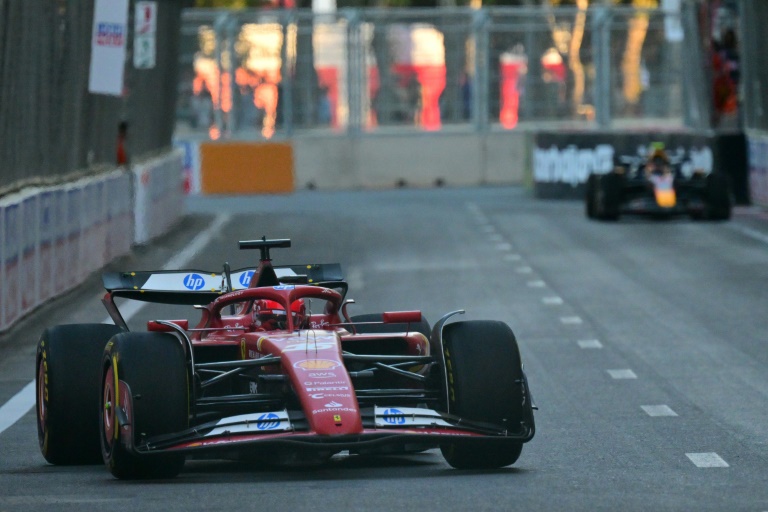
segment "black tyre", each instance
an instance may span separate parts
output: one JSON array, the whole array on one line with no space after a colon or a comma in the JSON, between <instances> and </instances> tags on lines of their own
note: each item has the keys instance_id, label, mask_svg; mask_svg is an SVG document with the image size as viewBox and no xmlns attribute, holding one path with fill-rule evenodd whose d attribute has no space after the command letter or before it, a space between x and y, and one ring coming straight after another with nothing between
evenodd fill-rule
<instances>
[{"instance_id":1,"label":"black tyre","mask_svg":"<svg viewBox=\"0 0 768 512\"><path fill-rule=\"evenodd\" d=\"M176 454L139 455L131 448L139 446L147 439L160 435L182 431L188 427L189 413L189 383L184 350L178 339L171 334L142 332L120 334L114 337L103 352L100 435L103 460L113 475L121 479L172 478L180 472L184 464L184 456ZM119 422L121 415L128 427Z\"/></svg>"},{"instance_id":2,"label":"black tyre","mask_svg":"<svg viewBox=\"0 0 768 512\"><path fill-rule=\"evenodd\" d=\"M730 220L732 207L729 184L727 176L722 173L711 173L706 178L704 198L705 202L705 217L711 220Z\"/></svg>"},{"instance_id":3,"label":"black tyre","mask_svg":"<svg viewBox=\"0 0 768 512\"><path fill-rule=\"evenodd\" d=\"M406 323L372 324L354 325L355 332L362 334L371 333L391 333L404 332L408 330L422 333L428 340L430 337L431 327L426 318L422 315L420 323ZM360 322L382 322L384 316L378 312L374 314L363 314L350 317L353 323Z\"/></svg>"},{"instance_id":4,"label":"black tyre","mask_svg":"<svg viewBox=\"0 0 768 512\"><path fill-rule=\"evenodd\" d=\"M595 200L594 204L595 212L595 217L601 220L614 221L619 219L621 211L622 196L625 177L615 172L611 172L604 175L597 176L596 181Z\"/></svg>"},{"instance_id":5,"label":"black tyre","mask_svg":"<svg viewBox=\"0 0 768 512\"><path fill-rule=\"evenodd\" d=\"M105 324L74 324L54 326L45 330L38 342L36 360L36 403L39 445L43 456L50 463L59 465L96 464L101 462L99 443L99 384L101 355L109 339L122 330L118 326Z\"/></svg>"},{"instance_id":6,"label":"black tyre","mask_svg":"<svg viewBox=\"0 0 768 512\"><path fill-rule=\"evenodd\" d=\"M472 421L492 424L523 435L527 432L533 433L533 414L522 368L520 354L514 334L506 323L495 321L467 321L448 324L443 330L443 347L445 356L448 385L448 409L450 413ZM518 439L485 438L481 439L461 439L441 445L442 454L450 465L459 469L499 468L515 463L522 451L522 441Z\"/></svg>"},{"instance_id":7,"label":"black tyre","mask_svg":"<svg viewBox=\"0 0 768 512\"><path fill-rule=\"evenodd\" d=\"M594 174L590 174L587 180L585 188L585 213L588 218L593 219L596 217L595 197L596 195L596 183L598 176Z\"/></svg>"}]
</instances>

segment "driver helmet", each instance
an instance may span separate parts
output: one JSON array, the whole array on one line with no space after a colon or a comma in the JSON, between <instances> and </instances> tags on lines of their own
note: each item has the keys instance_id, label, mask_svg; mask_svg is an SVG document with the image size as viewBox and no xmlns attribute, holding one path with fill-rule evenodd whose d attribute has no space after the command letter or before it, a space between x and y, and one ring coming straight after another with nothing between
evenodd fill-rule
<instances>
[{"instance_id":1,"label":"driver helmet","mask_svg":"<svg viewBox=\"0 0 768 512\"><path fill-rule=\"evenodd\" d=\"M269 300L258 300L256 303L256 317L257 325L267 330L284 329L288 327L286 312L283 305L275 301ZM303 324L305 310L304 301L300 299L293 302L291 309L291 314L293 315L294 327L299 327Z\"/></svg>"},{"instance_id":2,"label":"driver helmet","mask_svg":"<svg viewBox=\"0 0 768 512\"><path fill-rule=\"evenodd\" d=\"M656 142L651 145L651 149L650 154L648 160L656 164L668 164L669 160L667 155L665 149L664 143Z\"/></svg>"}]
</instances>

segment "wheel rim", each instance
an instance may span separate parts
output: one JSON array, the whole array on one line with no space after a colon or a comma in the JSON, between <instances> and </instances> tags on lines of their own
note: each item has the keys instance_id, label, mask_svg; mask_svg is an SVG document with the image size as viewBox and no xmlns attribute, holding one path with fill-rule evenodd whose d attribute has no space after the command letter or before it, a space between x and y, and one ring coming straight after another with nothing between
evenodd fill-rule
<instances>
[{"instance_id":1,"label":"wheel rim","mask_svg":"<svg viewBox=\"0 0 768 512\"><path fill-rule=\"evenodd\" d=\"M104 380L102 399L102 414L103 420L105 446L109 449L112 445L116 434L115 421L116 417L114 404L115 402L114 375L112 366L110 364L105 375Z\"/></svg>"},{"instance_id":2,"label":"wheel rim","mask_svg":"<svg viewBox=\"0 0 768 512\"><path fill-rule=\"evenodd\" d=\"M38 404L37 412L38 414L38 425L40 434L44 434L46 430L47 416L47 392L45 364L41 358L38 364L37 392Z\"/></svg>"}]
</instances>

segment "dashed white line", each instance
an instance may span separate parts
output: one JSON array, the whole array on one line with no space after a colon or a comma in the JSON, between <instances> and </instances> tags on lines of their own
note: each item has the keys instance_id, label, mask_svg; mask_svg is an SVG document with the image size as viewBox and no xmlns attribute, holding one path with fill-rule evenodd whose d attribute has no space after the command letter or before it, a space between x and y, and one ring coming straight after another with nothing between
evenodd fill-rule
<instances>
[{"instance_id":1,"label":"dashed white line","mask_svg":"<svg viewBox=\"0 0 768 512\"><path fill-rule=\"evenodd\" d=\"M700 468L726 468L730 465L715 452L703 452L701 453L687 453L685 454L691 461L695 465Z\"/></svg>"},{"instance_id":2,"label":"dashed white line","mask_svg":"<svg viewBox=\"0 0 768 512\"><path fill-rule=\"evenodd\" d=\"M560 319L561 323L568 325L573 325L582 324L582 321L583 322L581 318L577 316L567 316L565 317L561 317Z\"/></svg>"},{"instance_id":3,"label":"dashed white line","mask_svg":"<svg viewBox=\"0 0 768 512\"><path fill-rule=\"evenodd\" d=\"M0 434L12 425L28 412L35 402L35 380L29 383L20 391L0 408Z\"/></svg>"},{"instance_id":4,"label":"dashed white line","mask_svg":"<svg viewBox=\"0 0 768 512\"><path fill-rule=\"evenodd\" d=\"M503 258L506 261L520 261L522 260L522 256L518 254L505 254Z\"/></svg>"},{"instance_id":5,"label":"dashed white line","mask_svg":"<svg viewBox=\"0 0 768 512\"><path fill-rule=\"evenodd\" d=\"M522 274L528 274L532 273L532 268L528 266L524 266L516 268L515 272Z\"/></svg>"},{"instance_id":6,"label":"dashed white line","mask_svg":"<svg viewBox=\"0 0 768 512\"><path fill-rule=\"evenodd\" d=\"M185 265L197 254L202 250L230 219L230 215L218 215L210 225L196 236L185 248L170 259L162 268L167 269L179 268ZM31 381L19 392L7 402L0 407L0 434L14 424L30 410L35 404L35 381ZM121 305L120 308L123 318L127 321L139 311L147 303L132 301ZM101 323L113 323L108 318Z\"/></svg>"},{"instance_id":7,"label":"dashed white line","mask_svg":"<svg viewBox=\"0 0 768 512\"><path fill-rule=\"evenodd\" d=\"M728 223L730 228L739 232L742 234L754 239L763 243L768 244L768 235L761 232L748 227L732 223Z\"/></svg>"},{"instance_id":8,"label":"dashed white line","mask_svg":"<svg viewBox=\"0 0 768 512\"><path fill-rule=\"evenodd\" d=\"M544 281L540 280L532 280L534 281L529 281L527 284L528 287L535 288L544 288L546 285Z\"/></svg>"},{"instance_id":9,"label":"dashed white line","mask_svg":"<svg viewBox=\"0 0 768 512\"><path fill-rule=\"evenodd\" d=\"M674 411L667 405L644 405L640 407L650 416L653 417L675 417L679 415Z\"/></svg>"},{"instance_id":10,"label":"dashed white line","mask_svg":"<svg viewBox=\"0 0 768 512\"><path fill-rule=\"evenodd\" d=\"M613 370L606 370L609 375L614 379L620 380L621 379L637 379L637 375L630 369L615 369Z\"/></svg>"},{"instance_id":11,"label":"dashed white line","mask_svg":"<svg viewBox=\"0 0 768 512\"><path fill-rule=\"evenodd\" d=\"M604 347L599 340L594 339L590 340L581 340L577 341L580 348L585 349L601 349Z\"/></svg>"},{"instance_id":12,"label":"dashed white line","mask_svg":"<svg viewBox=\"0 0 768 512\"><path fill-rule=\"evenodd\" d=\"M498 243L503 241L503 237L501 235L497 234L492 234L488 237L491 242Z\"/></svg>"},{"instance_id":13,"label":"dashed white line","mask_svg":"<svg viewBox=\"0 0 768 512\"><path fill-rule=\"evenodd\" d=\"M500 251L509 251L512 249L512 245L509 243L499 243L496 245L496 249Z\"/></svg>"},{"instance_id":14,"label":"dashed white line","mask_svg":"<svg viewBox=\"0 0 768 512\"><path fill-rule=\"evenodd\" d=\"M491 234L495 233L495 227L492 225L486 225L481 228L483 232L487 234Z\"/></svg>"},{"instance_id":15,"label":"dashed white line","mask_svg":"<svg viewBox=\"0 0 768 512\"><path fill-rule=\"evenodd\" d=\"M543 304L548 305L562 305L564 302L562 298L556 296L552 296L550 297L543 297L541 300Z\"/></svg>"}]
</instances>

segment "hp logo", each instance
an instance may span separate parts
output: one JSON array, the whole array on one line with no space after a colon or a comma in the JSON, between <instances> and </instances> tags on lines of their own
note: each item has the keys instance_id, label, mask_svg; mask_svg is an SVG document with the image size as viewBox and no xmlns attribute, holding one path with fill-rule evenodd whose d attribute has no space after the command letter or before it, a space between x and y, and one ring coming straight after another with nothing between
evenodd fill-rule
<instances>
[{"instance_id":1,"label":"hp logo","mask_svg":"<svg viewBox=\"0 0 768 512\"><path fill-rule=\"evenodd\" d=\"M276 414L272 413L264 413L258 417L257 424L257 428L260 430L272 430L278 428L280 424L280 418Z\"/></svg>"},{"instance_id":2,"label":"hp logo","mask_svg":"<svg viewBox=\"0 0 768 512\"><path fill-rule=\"evenodd\" d=\"M189 274L184 277L183 284L187 289L194 291L200 290L205 286L205 281L203 277L197 274Z\"/></svg>"},{"instance_id":3,"label":"hp logo","mask_svg":"<svg viewBox=\"0 0 768 512\"><path fill-rule=\"evenodd\" d=\"M240 275L239 281L240 285L246 288L249 286L253 276L255 272L253 270L249 270L244 272Z\"/></svg>"},{"instance_id":4,"label":"hp logo","mask_svg":"<svg viewBox=\"0 0 768 512\"><path fill-rule=\"evenodd\" d=\"M400 425L405 424L405 416L403 412L394 408L390 408L383 411L383 418L386 423L394 425Z\"/></svg>"}]
</instances>

